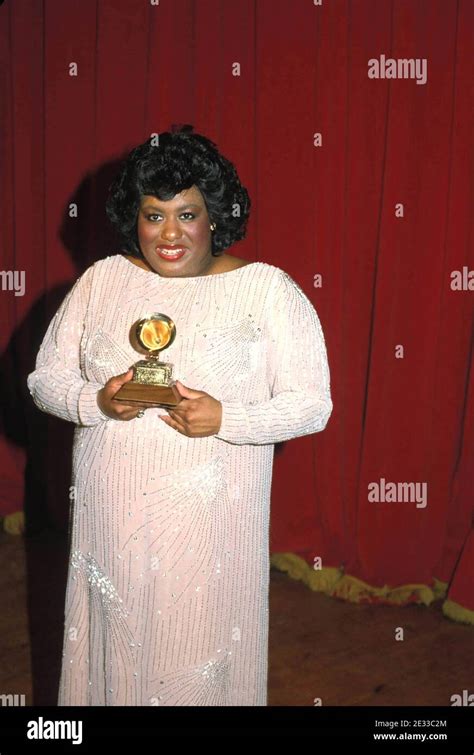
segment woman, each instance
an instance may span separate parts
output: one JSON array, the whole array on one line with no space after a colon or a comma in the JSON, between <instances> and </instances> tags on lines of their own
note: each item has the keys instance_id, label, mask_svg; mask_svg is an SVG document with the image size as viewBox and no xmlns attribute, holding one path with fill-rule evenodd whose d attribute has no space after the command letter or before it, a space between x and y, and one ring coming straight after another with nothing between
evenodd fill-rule
<instances>
[{"instance_id":1,"label":"woman","mask_svg":"<svg viewBox=\"0 0 474 755\"><path fill-rule=\"evenodd\" d=\"M36 370L28 376L28 387L38 408L75 423L70 524L71 548L65 608L65 632L58 705L244 705L267 705L267 672L270 496L274 443L323 430L332 411L329 370L323 333L316 311L301 289L286 272L266 262L250 262L222 252L244 237L251 202L232 165L208 139L185 128L180 132L160 134L157 146L151 139L133 150L110 190L106 214L123 236L123 252L98 261L81 274L50 324L37 357ZM119 388L133 376L131 368L138 356L128 338L132 324L153 311L167 314L176 324L176 339L159 357L172 363L176 388L182 397L175 409L137 407L112 400Z\"/></svg>"}]
</instances>

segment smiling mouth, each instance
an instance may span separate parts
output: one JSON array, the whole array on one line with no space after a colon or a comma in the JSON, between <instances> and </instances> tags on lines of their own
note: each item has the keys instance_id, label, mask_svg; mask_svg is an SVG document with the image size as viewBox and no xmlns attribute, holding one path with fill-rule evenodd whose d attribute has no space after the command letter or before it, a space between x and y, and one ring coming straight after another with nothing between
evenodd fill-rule
<instances>
[{"instance_id":1,"label":"smiling mouth","mask_svg":"<svg viewBox=\"0 0 474 755\"><path fill-rule=\"evenodd\" d=\"M186 249L182 247L178 247L170 249L157 247L156 251L159 256L164 259L168 259L173 260L181 258L185 254Z\"/></svg>"}]
</instances>

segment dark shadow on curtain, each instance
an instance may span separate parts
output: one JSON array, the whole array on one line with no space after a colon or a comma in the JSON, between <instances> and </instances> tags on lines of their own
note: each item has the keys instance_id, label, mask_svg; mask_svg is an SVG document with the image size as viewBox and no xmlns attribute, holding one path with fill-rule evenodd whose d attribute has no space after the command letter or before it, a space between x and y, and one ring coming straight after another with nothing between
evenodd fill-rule
<instances>
[{"instance_id":1,"label":"dark shadow on curtain","mask_svg":"<svg viewBox=\"0 0 474 755\"><path fill-rule=\"evenodd\" d=\"M17 327L0 359L0 389L2 393L2 430L7 442L23 449L26 456L23 509L25 514L25 549L27 576L27 593L34 705L56 705L62 651L63 617L68 560L69 487L71 483L71 454L74 425L40 411L33 402L27 386L27 375L34 370L37 353L50 321L75 281L93 262L119 250L118 241L106 218L104 209L108 188L121 163L120 159L105 164L97 172L88 174L66 204L59 234L62 243L71 256L77 275L70 281L44 293ZM78 204L78 218L69 217L70 203Z\"/></svg>"}]
</instances>

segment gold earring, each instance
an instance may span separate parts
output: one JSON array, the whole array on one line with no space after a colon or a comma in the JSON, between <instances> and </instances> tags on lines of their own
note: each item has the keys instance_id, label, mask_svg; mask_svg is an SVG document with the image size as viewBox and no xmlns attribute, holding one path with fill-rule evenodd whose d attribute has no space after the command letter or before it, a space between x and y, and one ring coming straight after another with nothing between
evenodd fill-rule
<instances>
[{"instance_id":1,"label":"gold earring","mask_svg":"<svg viewBox=\"0 0 474 755\"><path fill-rule=\"evenodd\" d=\"M216 228L216 224L213 222L210 226L211 231L214 231Z\"/></svg>"}]
</instances>

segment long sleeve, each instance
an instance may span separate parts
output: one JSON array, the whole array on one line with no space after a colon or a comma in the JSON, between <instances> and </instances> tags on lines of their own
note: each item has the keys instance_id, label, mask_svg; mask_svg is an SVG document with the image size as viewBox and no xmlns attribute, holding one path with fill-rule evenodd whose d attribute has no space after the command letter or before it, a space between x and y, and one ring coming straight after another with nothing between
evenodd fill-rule
<instances>
[{"instance_id":1,"label":"long sleeve","mask_svg":"<svg viewBox=\"0 0 474 755\"><path fill-rule=\"evenodd\" d=\"M49 325L39 350L36 361L36 369L27 376L28 389L37 407L47 413L83 426L92 426L109 419L101 411L97 403L97 392L102 388L101 384L85 380L81 374L80 363L80 346L93 272L92 265L79 278L66 296Z\"/></svg>"},{"instance_id":2,"label":"long sleeve","mask_svg":"<svg viewBox=\"0 0 474 755\"><path fill-rule=\"evenodd\" d=\"M333 408L330 391L330 376L325 341L319 318L312 304L297 283L284 271L280 270L276 283L276 289L268 316L268 362L270 366L268 379L271 387L271 398L263 403L245 405L237 399L222 401L222 422L216 437L233 444L271 444L288 440L296 437L321 431L325 428Z\"/></svg>"}]
</instances>

